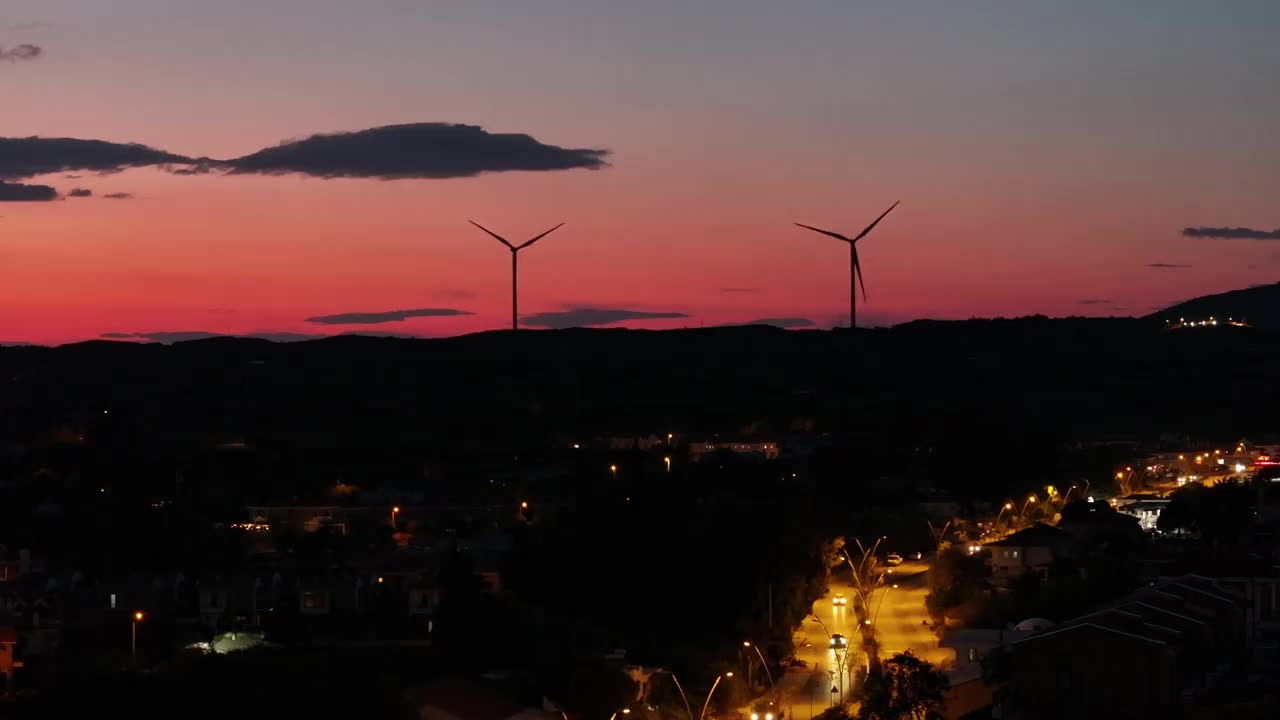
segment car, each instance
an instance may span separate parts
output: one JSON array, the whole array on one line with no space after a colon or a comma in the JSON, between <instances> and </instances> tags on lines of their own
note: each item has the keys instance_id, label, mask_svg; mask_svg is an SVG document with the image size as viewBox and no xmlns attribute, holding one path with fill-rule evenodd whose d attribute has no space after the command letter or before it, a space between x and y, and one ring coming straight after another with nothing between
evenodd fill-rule
<instances>
[{"instance_id":1,"label":"car","mask_svg":"<svg viewBox=\"0 0 1280 720\"><path fill-rule=\"evenodd\" d=\"M834 606L847 606L847 597L843 593L839 593L834 596L832 600Z\"/></svg>"},{"instance_id":2,"label":"car","mask_svg":"<svg viewBox=\"0 0 1280 720\"><path fill-rule=\"evenodd\" d=\"M890 566L897 566L902 564L903 560L902 556L896 553L891 553L886 556L886 563Z\"/></svg>"},{"instance_id":3,"label":"car","mask_svg":"<svg viewBox=\"0 0 1280 720\"><path fill-rule=\"evenodd\" d=\"M847 638L840 634L834 634L830 636L829 645L832 650L845 648L848 644Z\"/></svg>"}]
</instances>

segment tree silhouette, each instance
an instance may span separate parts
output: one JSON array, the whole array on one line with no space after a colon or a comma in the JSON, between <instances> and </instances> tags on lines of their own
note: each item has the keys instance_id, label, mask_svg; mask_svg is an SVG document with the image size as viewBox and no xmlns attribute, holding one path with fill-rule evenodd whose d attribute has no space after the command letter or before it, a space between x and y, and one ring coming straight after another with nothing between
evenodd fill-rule
<instances>
[{"instance_id":1,"label":"tree silhouette","mask_svg":"<svg viewBox=\"0 0 1280 720\"><path fill-rule=\"evenodd\" d=\"M860 705L856 717L860 720L926 720L942 717L939 712L948 683L946 677L929 663L909 652L896 654L873 668L856 697Z\"/></svg>"}]
</instances>

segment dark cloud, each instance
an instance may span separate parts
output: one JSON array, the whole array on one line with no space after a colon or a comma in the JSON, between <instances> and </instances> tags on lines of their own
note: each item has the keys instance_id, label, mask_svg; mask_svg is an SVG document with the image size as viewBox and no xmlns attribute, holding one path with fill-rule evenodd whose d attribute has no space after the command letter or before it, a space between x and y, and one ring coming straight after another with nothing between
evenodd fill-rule
<instances>
[{"instance_id":1,"label":"dark cloud","mask_svg":"<svg viewBox=\"0 0 1280 720\"><path fill-rule=\"evenodd\" d=\"M105 332L107 333L102 333L100 337L108 339L133 339L136 337L134 333L112 332Z\"/></svg>"},{"instance_id":2,"label":"dark cloud","mask_svg":"<svg viewBox=\"0 0 1280 720\"><path fill-rule=\"evenodd\" d=\"M1241 227L1189 227L1182 230L1182 235L1188 237L1204 238L1237 239L1280 240L1280 229L1267 231Z\"/></svg>"},{"instance_id":3,"label":"dark cloud","mask_svg":"<svg viewBox=\"0 0 1280 720\"><path fill-rule=\"evenodd\" d=\"M93 195L93 191L89 189L75 188L68 193L68 197L78 198L85 197L90 197Z\"/></svg>"},{"instance_id":4,"label":"dark cloud","mask_svg":"<svg viewBox=\"0 0 1280 720\"><path fill-rule=\"evenodd\" d=\"M296 173L323 178L374 178L387 179L468 177L490 172L517 171L547 171L579 168L598 169L605 166L608 151L595 149L573 149L544 144L525 134L494 134L476 126L442 123L417 123L373 128L361 131L314 135L305 139L286 142L222 164L235 173L276 174Z\"/></svg>"},{"instance_id":5,"label":"dark cloud","mask_svg":"<svg viewBox=\"0 0 1280 720\"><path fill-rule=\"evenodd\" d=\"M19 179L54 173L65 173L75 171L117 172L134 167L191 163L191 159L139 144L127 144L93 140L30 137L26 138L0 138L0 178Z\"/></svg>"},{"instance_id":6,"label":"dark cloud","mask_svg":"<svg viewBox=\"0 0 1280 720\"><path fill-rule=\"evenodd\" d=\"M134 197L133 193L121 192L104 194L102 197L106 199L121 200L133 199Z\"/></svg>"},{"instance_id":7,"label":"dark cloud","mask_svg":"<svg viewBox=\"0 0 1280 720\"><path fill-rule=\"evenodd\" d=\"M718 292L730 294L751 294L759 292L759 288L745 287L721 287Z\"/></svg>"},{"instance_id":8,"label":"dark cloud","mask_svg":"<svg viewBox=\"0 0 1280 720\"><path fill-rule=\"evenodd\" d=\"M0 202L46 202L58 199L58 193L53 187L40 185L17 184L0 182Z\"/></svg>"},{"instance_id":9,"label":"dark cloud","mask_svg":"<svg viewBox=\"0 0 1280 720\"><path fill-rule=\"evenodd\" d=\"M1166 263L1160 262L1150 263L1146 267L1161 269L1180 269L1193 267L1191 265L1187 264Z\"/></svg>"},{"instance_id":10,"label":"dark cloud","mask_svg":"<svg viewBox=\"0 0 1280 720\"><path fill-rule=\"evenodd\" d=\"M21 44L9 49L0 46L0 60L4 60L12 62L33 60L39 57L43 54L43 49L39 46L28 44Z\"/></svg>"},{"instance_id":11,"label":"dark cloud","mask_svg":"<svg viewBox=\"0 0 1280 720\"><path fill-rule=\"evenodd\" d=\"M782 328L803 328L816 327L817 323L811 319L800 317L783 317L779 318L762 318L749 321L742 324L749 325L764 325Z\"/></svg>"},{"instance_id":12,"label":"dark cloud","mask_svg":"<svg viewBox=\"0 0 1280 720\"><path fill-rule=\"evenodd\" d=\"M319 324L334 325L363 325L393 322L400 322L413 317L436 317L472 315L467 311L449 308L427 308L423 309L398 310L377 312L356 312L306 318L306 322Z\"/></svg>"},{"instance_id":13,"label":"dark cloud","mask_svg":"<svg viewBox=\"0 0 1280 720\"><path fill-rule=\"evenodd\" d=\"M1077 302L1082 305L1107 305L1112 303L1112 301L1108 299L1083 299Z\"/></svg>"},{"instance_id":14,"label":"dark cloud","mask_svg":"<svg viewBox=\"0 0 1280 720\"><path fill-rule=\"evenodd\" d=\"M677 319L690 317L686 314L678 312L654 312L619 309L578 308L560 312L550 312L538 313L521 318L521 324L531 327L558 329L578 327L608 325L631 320Z\"/></svg>"}]
</instances>

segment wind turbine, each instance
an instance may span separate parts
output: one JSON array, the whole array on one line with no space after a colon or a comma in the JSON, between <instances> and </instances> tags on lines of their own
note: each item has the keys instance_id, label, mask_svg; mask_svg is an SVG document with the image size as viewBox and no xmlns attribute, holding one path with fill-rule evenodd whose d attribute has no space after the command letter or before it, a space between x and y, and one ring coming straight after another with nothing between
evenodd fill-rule
<instances>
[{"instance_id":1,"label":"wind turbine","mask_svg":"<svg viewBox=\"0 0 1280 720\"><path fill-rule=\"evenodd\" d=\"M900 201L894 203L874 221L852 239L841 234L799 223L794 223L800 227L835 238L848 243L850 250L850 329L856 327L856 285L861 285L864 302L866 301L866 293L856 247L856 243L865 236L886 216L898 205Z\"/></svg>"},{"instance_id":2,"label":"wind turbine","mask_svg":"<svg viewBox=\"0 0 1280 720\"><path fill-rule=\"evenodd\" d=\"M514 245L501 236L493 232L473 221L467 220L473 225L499 241L510 250L512 261L512 330L518 329L518 307L517 276L518 252L532 245L539 240L564 225L563 222L519 245Z\"/></svg>"}]
</instances>

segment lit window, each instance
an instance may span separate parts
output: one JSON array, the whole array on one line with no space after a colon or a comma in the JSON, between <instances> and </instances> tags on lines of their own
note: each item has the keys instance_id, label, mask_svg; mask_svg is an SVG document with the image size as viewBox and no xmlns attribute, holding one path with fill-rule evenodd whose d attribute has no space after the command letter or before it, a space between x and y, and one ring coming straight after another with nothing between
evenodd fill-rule
<instances>
[{"instance_id":1,"label":"lit window","mask_svg":"<svg viewBox=\"0 0 1280 720\"><path fill-rule=\"evenodd\" d=\"M1012 553L1012 557L1017 559L1018 555L1018 551L1014 550Z\"/></svg>"},{"instance_id":2,"label":"lit window","mask_svg":"<svg viewBox=\"0 0 1280 720\"><path fill-rule=\"evenodd\" d=\"M325 593L321 592L303 592L302 604L305 609L323 609L327 607L327 599Z\"/></svg>"}]
</instances>

